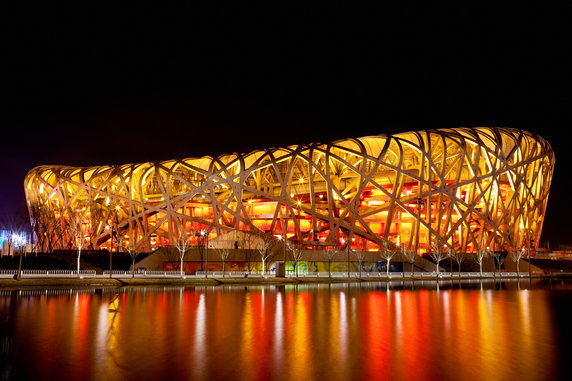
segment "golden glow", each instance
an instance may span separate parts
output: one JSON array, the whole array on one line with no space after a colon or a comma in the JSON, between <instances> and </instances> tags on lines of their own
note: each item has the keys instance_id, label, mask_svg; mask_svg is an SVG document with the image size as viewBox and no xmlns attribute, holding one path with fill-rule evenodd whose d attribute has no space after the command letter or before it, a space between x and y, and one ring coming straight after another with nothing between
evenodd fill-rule
<instances>
[{"instance_id":1,"label":"golden glow","mask_svg":"<svg viewBox=\"0 0 572 381\"><path fill-rule=\"evenodd\" d=\"M480 292L477 285L461 284L468 289L425 289L418 286L381 290L378 285L288 285L277 287L178 287L111 290L21 290L16 301L10 290L0 295L0 306L12 310L9 322L16 322L7 331L16 343L26 344L26 353L13 353L19 360L19 370L34 363L32 380L58 371L62 364L68 366L67 378L80 379L90 374L97 379L156 379L168 375L175 379L292 380L373 380L382 379L415 380L544 380L563 379L561 371L567 367L562 330L567 324L558 317L570 287L554 284L520 290L531 286L528 280L519 285L514 282L503 282L503 288L495 291L493 283L485 283L486 290ZM54 361L53 348L61 348ZM138 362L151 366L125 366ZM435 366L444 359L448 361L447 365ZM34 335L30 335L30 326L34 326Z\"/></svg>"},{"instance_id":2,"label":"golden glow","mask_svg":"<svg viewBox=\"0 0 572 381\"><path fill-rule=\"evenodd\" d=\"M262 230L276 236L281 235L309 245L315 243L336 244L343 237L353 237L352 248L358 250L377 250L382 236L416 253L426 252L430 246L429 239L447 242L457 251L470 252L482 245L508 250L539 241L554 163L554 155L549 144L540 137L524 131L506 128L457 128L342 140L329 144L309 144L302 150L295 146L249 153L114 166L80 168L56 166L41 166L30 171L25 180L26 195L31 216L40 223L35 224L42 250L67 249L77 244L71 234L75 210L85 210L83 217L94 249L109 247L109 234L104 227L110 222L140 250L174 243L182 233L207 229L211 240L235 230Z\"/></svg>"}]
</instances>

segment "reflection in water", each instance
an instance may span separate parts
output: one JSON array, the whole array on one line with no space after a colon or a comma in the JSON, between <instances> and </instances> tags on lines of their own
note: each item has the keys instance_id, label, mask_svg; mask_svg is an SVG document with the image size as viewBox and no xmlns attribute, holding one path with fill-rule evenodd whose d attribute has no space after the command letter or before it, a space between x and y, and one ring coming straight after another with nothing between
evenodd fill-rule
<instances>
[{"instance_id":1,"label":"reflection in water","mask_svg":"<svg viewBox=\"0 0 572 381\"><path fill-rule=\"evenodd\" d=\"M193 350L194 355L193 360L193 370L194 378L200 378L201 374L204 373L205 360L206 328L206 317L205 294L200 292L198 305L196 309L195 336Z\"/></svg>"},{"instance_id":2,"label":"reflection in water","mask_svg":"<svg viewBox=\"0 0 572 381\"><path fill-rule=\"evenodd\" d=\"M276 304L274 317L273 342L273 363L278 364L282 363L283 359L283 347L284 334L283 336L284 328L283 303L282 292L278 291L276 294Z\"/></svg>"},{"instance_id":3,"label":"reflection in water","mask_svg":"<svg viewBox=\"0 0 572 381\"><path fill-rule=\"evenodd\" d=\"M570 296L572 284L564 282L546 284L450 282L387 283L280 286L112 289L94 290L0 291L0 331L2 378L7 379L118 379L148 380L165 378L203 380L211 379L274 380L420 379L505 380L511 378L530 380L564 378L568 370L563 343L570 339L569 330L557 325L556 302Z\"/></svg>"}]
</instances>

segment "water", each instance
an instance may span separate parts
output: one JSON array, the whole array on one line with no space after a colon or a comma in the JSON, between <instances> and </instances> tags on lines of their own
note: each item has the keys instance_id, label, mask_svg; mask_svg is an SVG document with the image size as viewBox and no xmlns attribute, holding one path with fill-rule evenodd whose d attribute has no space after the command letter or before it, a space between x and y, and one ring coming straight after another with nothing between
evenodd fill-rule
<instances>
[{"instance_id":1,"label":"water","mask_svg":"<svg viewBox=\"0 0 572 381\"><path fill-rule=\"evenodd\" d=\"M366 380L383 379L406 380L535 380L570 379L572 366L567 348L572 337L566 305L572 295L572 283L561 281L526 281L519 282L455 282L377 283L326 285L103 289L65 290L0 291L0 363L2 380L185 380Z\"/></svg>"}]
</instances>

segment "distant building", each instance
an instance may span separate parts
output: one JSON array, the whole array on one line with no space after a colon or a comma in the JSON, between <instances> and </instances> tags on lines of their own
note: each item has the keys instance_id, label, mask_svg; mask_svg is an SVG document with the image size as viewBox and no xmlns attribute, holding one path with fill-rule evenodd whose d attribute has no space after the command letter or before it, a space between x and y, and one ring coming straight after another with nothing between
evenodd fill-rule
<instances>
[{"instance_id":1,"label":"distant building","mask_svg":"<svg viewBox=\"0 0 572 381\"><path fill-rule=\"evenodd\" d=\"M258 236L273 235L306 246L340 246L365 251L377 251L383 238L420 254L445 244L461 252L473 252L486 246L495 251L534 246L539 242L554 165L554 154L549 143L535 134L515 129L486 127L430 130L341 140L331 143L316 143L207 157L96 167L41 166L31 170L25 180L26 197L40 247L45 251L82 247L149 251L161 246L174 245L183 238L194 244L205 238L242 248L234 231L256 232Z\"/></svg>"}]
</instances>

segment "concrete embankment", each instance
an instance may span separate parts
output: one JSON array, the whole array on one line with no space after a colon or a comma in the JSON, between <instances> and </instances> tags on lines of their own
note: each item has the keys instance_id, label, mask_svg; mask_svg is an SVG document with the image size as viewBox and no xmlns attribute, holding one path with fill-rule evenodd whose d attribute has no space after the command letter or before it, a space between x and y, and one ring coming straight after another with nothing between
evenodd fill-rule
<instances>
[{"instance_id":1,"label":"concrete embankment","mask_svg":"<svg viewBox=\"0 0 572 381\"><path fill-rule=\"evenodd\" d=\"M431 277L414 278L408 277L396 277L388 279L387 277L371 277L365 278L321 277L279 278L275 277L231 278L201 278L197 277L179 278L104 278L100 277L90 278L24 278L17 280L10 278L0 279L0 289L7 290L12 290L32 288L70 288L93 287L160 286L206 286L229 285L243 285L298 284L335 283L381 282L396 281L446 280L489 279L507 280L520 279L516 277L482 277L458 277L454 276L445 278ZM541 277L550 277L550 275L544 275ZM529 277L519 277L524 280ZM540 278L536 274L533 278Z\"/></svg>"},{"instance_id":2,"label":"concrete embankment","mask_svg":"<svg viewBox=\"0 0 572 381\"><path fill-rule=\"evenodd\" d=\"M116 278L98 278L23 278L19 280L11 279L0 279L0 289L50 288L54 287L61 288L92 287L106 287L147 286L214 286L222 284L296 284L301 282L294 278L209 278Z\"/></svg>"}]
</instances>

